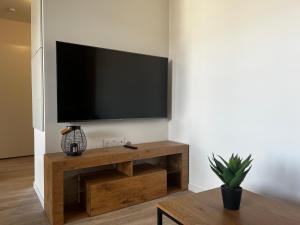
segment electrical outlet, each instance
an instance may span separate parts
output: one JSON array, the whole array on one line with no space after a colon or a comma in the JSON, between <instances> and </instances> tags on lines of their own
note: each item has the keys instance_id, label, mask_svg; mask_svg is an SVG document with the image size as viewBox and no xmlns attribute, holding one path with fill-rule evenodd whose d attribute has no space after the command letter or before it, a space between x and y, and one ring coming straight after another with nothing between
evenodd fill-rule
<instances>
[{"instance_id":1,"label":"electrical outlet","mask_svg":"<svg viewBox=\"0 0 300 225\"><path fill-rule=\"evenodd\" d=\"M118 146L125 145L127 141L128 140L124 137L118 137L114 138L111 138L103 139L103 147L109 147Z\"/></svg>"}]
</instances>

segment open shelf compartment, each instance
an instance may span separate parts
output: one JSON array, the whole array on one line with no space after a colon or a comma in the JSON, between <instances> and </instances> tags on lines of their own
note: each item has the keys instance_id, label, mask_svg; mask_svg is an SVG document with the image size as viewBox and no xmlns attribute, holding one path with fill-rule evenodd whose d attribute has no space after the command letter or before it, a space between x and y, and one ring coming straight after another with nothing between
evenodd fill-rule
<instances>
[{"instance_id":1,"label":"open shelf compartment","mask_svg":"<svg viewBox=\"0 0 300 225\"><path fill-rule=\"evenodd\" d=\"M181 191L183 188L182 189L181 171L181 155L179 154L176 154L172 155L164 156L160 157L152 158L148 160L138 160L134 161L133 166L133 174L135 174L137 170L146 170L165 169L167 172L167 187L168 193L172 193L174 192Z\"/></svg>"},{"instance_id":2,"label":"open shelf compartment","mask_svg":"<svg viewBox=\"0 0 300 225\"><path fill-rule=\"evenodd\" d=\"M80 219L90 217L86 211L86 195L85 182L88 180L95 180L95 182L104 182L109 180L120 179L125 177L129 177L142 175L148 173L154 172L165 168L167 175L167 190L168 194L182 190L181 183L181 154L175 154L173 155L163 156L161 157L151 158L148 160L139 160L123 162L100 167L90 168L86 170L77 171L77 173L71 172L74 174L65 174L65 178L76 177L77 187L77 192L76 197L78 199L71 204L65 204L65 222L71 222ZM65 196L68 196L67 190L65 187ZM67 178L64 184L68 186ZM70 186L75 186L71 184ZM74 178L73 181L74 184Z\"/></svg>"}]
</instances>

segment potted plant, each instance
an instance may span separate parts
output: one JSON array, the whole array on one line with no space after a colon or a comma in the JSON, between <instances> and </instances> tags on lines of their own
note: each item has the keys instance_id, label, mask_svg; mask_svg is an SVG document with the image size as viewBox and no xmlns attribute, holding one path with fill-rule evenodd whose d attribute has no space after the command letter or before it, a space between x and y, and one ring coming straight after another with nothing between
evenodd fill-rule
<instances>
[{"instance_id":1,"label":"potted plant","mask_svg":"<svg viewBox=\"0 0 300 225\"><path fill-rule=\"evenodd\" d=\"M214 173L221 179L224 184L221 186L224 208L231 210L239 210L242 193L242 189L240 185L250 170L252 166L250 165L253 160L251 154L244 160L236 154L236 155L232 154L228 162L224 160L221 156L218 156L220 160L215 158L214 154L212 154L212 159L209 158L210 166Z\"/></svg>"}]
</instances>

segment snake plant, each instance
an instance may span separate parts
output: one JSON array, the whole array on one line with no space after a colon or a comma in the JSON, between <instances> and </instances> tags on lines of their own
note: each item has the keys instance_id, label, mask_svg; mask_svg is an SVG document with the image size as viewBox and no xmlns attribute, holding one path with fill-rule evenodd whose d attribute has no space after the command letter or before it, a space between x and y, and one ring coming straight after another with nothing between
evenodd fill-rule
<instances>
[{"instance_id":1,"label":"snake plant","mask_svg":"<svg viewBox=\"0 0 300 225\"><path fill-rule=\"evenodd\" d=\"M226 187L233 190L240 187L240 185L243 181L247 174L250 170L252 166L251 167L251 163L253 160L251 155L250 155L244 160L236 154L236 155L232 154L228 162L224 160L221 156L218 156L220 160L216 159L216 158L213 153L211 160L209 157L210 166L212 170L222 181Z\"/></svg>"}]
</instances>

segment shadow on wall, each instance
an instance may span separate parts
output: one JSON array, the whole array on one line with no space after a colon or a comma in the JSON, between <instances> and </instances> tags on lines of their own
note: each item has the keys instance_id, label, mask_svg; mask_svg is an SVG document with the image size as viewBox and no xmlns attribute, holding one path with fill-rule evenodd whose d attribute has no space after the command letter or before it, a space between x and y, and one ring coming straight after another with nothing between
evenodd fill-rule
<instances>
[{"instance_id":1,"label":"shadow on wall","mask_svg":"<svg viewBox=\"0 0 300 225\"><path fill-rule=\"evenodd\" d=\"M271 198L279 199L284 201L295 205L300 206L300 180L295 178L295 176L298 176L297 170L298 172L299 168L297 168L297 164L293 165L290 160L288 161L284 160L280 160L277 163L273 162L269 167L269 171L271 171L268 179L273 181L269 183L277 184L278 185L260 187L257 191L262 194Z\"/></svg>"},{"instance_id":2,"label":"shadow on wall","mask_svg":"<svg viewBox=\"0 0 300 225\"><path fill-rule=\"evenodd\" d=\"M168 88L167 107L168 115L167 115L169 120L173 119L172 118L172 83L173 75L172 77L173 66L173 62L171 61L169 61L168 66Z\"/></svg>"}]
</instances>

